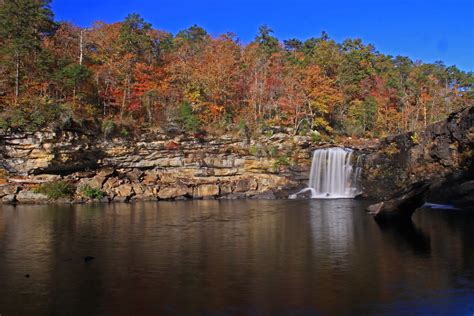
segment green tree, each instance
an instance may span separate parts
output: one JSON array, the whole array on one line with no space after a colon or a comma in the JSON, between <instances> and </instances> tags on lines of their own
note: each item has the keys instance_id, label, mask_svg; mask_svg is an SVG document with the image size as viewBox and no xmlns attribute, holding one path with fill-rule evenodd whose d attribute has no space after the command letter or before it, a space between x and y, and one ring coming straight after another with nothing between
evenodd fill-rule
<instances>
[{"instance_id":1,"label":"green tree","mask_svg":"<svg viewBox=\"0 0 474 316\"><path fill-rule=\"evenodd\" d=\"M56 72L54 77L57 83L62 86L67 90L72 91L73 96L73 100L75 101L76 95L76 91L77 87L86 82L90 78L91 74L90 70L86 67L79 64L73 63L67 65Z\"/></svg>"},{"instance_id":2,"label":"green tree","mask_svg":"<svg viewBox=\"0 0 474 316\"><path fill-rule=\"evenodd\" d=\"M303 42L300 40L293 38L292 39L286 40L284 40L284 45L286 50L290 52L298 51L302 49L303 45Z\"/></svg>"},{"instance_id":3,"label":"green tree","mask_svg":"<svg viewBox=\"0 0 474 316\"><path fill-rule=\"evenodd\" d=\"M140 61L145 61L146 64L151 64L153 60L153 52L157 52L153 48L153 42L150 37L150 32L152 28L151 24L144 21L144 19L137 14L129 14L121 25L119 32L119 36L118 41L121 60L125 67L122 70L122 84L123 88L122 101L120 113L120 117L123 118L126 106L129 102L131 95L131 89L134 78L133 79L133 74L136 63Z\"/></svg>"},{"instance_id":4,"label":"green tree","mask_svg":"<svg viewBox=\"0 0 474 316\"><path fill-rule=\"evenodd\" d=\"M178 33L176 37L185 41L188 42L196 44L197 43L202 43L206 41L210 38L208 33L201 27L196 25L193 25L187 29L179 32Z\"/></svg>"},{"instance_id":5,"label":"green tree","mask_svg":"<svg viewBox=\"0 0 474 316\"><path fill-rule=\"evenodd\" d=\"M152 49L152 42L149 33L152 28L151 24L144 21L144 19L139 15L134 13L128 15L123 23L122 23L119 35L119 39L120 49L125 53L130 53L134 54L136 58L141 57Z\"/></svg>"},{"instance_id":6,"label":"green tree","mask_svg":"<svg viewBox=\"0 0 474 316\"><path fill-rule=\"evenodd\" d=\"M5 54L9 56L14 65L15 79L15 102L16 104L20 91L21 63L29 54L40 49L41 41L42 37L51 32L54 28L55 24L53 20L54 15L50 8L50 0L5 0L0 7L0 39L1 53Z\"/></svg>"},{"instance_id":7,"label":"green tree","mask_svg":"<svg viewBox=\"0 0 474 316\"><path fill-rule=\"evenodd\" d=\"M274 30L270 29L267 25L263 25L259 27L259 31L255 39L255 40L259 45L259 49L266 54L270 55L275 52L279 51L280 47L278 39L272 35L273 31Z\"/></svg>"}]
</instances>

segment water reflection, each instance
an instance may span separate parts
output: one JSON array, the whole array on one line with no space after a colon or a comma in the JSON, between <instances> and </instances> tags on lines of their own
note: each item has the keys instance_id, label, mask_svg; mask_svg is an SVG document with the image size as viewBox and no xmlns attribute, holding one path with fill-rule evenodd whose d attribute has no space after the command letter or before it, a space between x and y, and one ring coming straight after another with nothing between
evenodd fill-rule
<instances>
[{"instance_id":1,"label":"water reflection","mask_svg":"<svg viewBox=\"0 0 474 316\"><path fill-rule=\"evenodd\" d=\"M386 240L388 243L392 243L401 250L405 248L412 249L414 254L429 256L430 254L430 239L428 235L418 228L415 225L412 221L406 221L396 222L392 223L384 221L376 222L380 228L381 232L387 237Z\"/></svg>"},{"instance_id":2,"label":"water reflection","mask_svg":"<svg viewBox=\"0 0 474 316\"><path fill-rule=\"evenodd\" d=\"M395 314L407 305L412 307L435 306L435 312L454 311L467 312L470 307L465 303L473 289L473 215L465 213L417 212L410 227L379 226L364 211L364 202L349 200L329 200L325 201L214 201L68 206L38 206L2 207L0 215L0 314L41 314L114 315L139 314L180 315L264 315ZM84 256L95 256L95 260L85 263Z\"/></svg>"}]
</instances>

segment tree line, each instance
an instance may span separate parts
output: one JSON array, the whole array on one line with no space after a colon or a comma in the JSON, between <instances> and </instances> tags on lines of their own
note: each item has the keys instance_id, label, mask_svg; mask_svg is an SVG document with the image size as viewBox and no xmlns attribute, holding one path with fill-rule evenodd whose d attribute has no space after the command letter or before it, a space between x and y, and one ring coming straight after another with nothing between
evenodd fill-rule
<instances>
[{"instance_id":1,"label":"tree line","mask_svg":"<svg viewBox=\"0 0 474 316\"><path fill-rule=\"evenodd\" d=\"M96 22L89 28L82 28L66 22L56 22L48 0L4 0L0 7L0 128L38 128L65 117L79 119L99 119L103 122L126 125L132 128L179 126L190 131L247 128L254 131L267 126L292 126L295 133L315 132L374 137L417 129L444 118L452 111L472 104L474 97L474 77L472 72L465 72L454 66L445 66L443 62L425 63L401 56L391 56L378 52L373 45L363 43L362 39L347 39L339 43L329 37L327 33L302 41L298 39L278 40L268 26L261 26L252 42L244 44L234 34L228 33L213 37L196 24L175 34L156 29L137 14L130 14L121 22L111 24Z\"/></svg>"}]
</instances>

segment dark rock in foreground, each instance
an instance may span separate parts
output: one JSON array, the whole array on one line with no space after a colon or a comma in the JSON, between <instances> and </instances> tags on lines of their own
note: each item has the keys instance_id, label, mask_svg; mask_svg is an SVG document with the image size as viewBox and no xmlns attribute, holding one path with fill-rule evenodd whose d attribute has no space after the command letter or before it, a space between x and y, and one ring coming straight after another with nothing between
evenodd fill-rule
<instances>
[{"instance_id":1,"label":"dark rock in foreground","mask_svg":"<svg viewBox=\"0 0 474 316\"><path fill-rule=\"evenodd\" d=\"M362 161L363 172L361 179L363 191L373 198L384 200L392 193L407 187L412 183L424 180L430 180L432 193L428 198L432 201L443 203L456 201L459 197L463 199L456 206L463 207L469 203L469 194L464 192L469 189L468 183L462 188L458 187L463 183L474 180L474 105L453 113L445 120L429 125L425 129L387 137L381 140L378 148L363 150L364 155Z\"/></svg>"},{"instance_id":2,"label":"dark rock in foreground","mask_svg":"<svg viewBox=\"0 0 474 316\"><path fill-rule=\"evenodd\" d=\"M385 201L371 205L366 210L373 215L376 220L381 221L392 220L390 221L410 220L416 209L422 206L425 202L425 197L428 192L430 185L427 181L421 181L411 185L405 190L396 193Z\"/></svg>"}]
</instances>

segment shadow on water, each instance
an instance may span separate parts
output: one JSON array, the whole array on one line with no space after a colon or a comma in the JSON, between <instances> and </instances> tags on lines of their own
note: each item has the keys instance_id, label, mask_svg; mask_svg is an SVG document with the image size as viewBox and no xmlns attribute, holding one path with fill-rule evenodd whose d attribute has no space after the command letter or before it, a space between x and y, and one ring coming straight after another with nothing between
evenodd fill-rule
<instances>
[{"instance_id":1,"label":"shadow on water","mask_svg":"<svg viewBox=\"0 0 474 316\"><path fill-rule=\"evenodd\" d=\"M383 234L389 239L391 243L400 248L412 250L414 254L426 256L429 256L431 251L430 242L430 237L415 225L411 219L406 221L398 221L394 222L380 221L375 221Z\"/></svg>"}]
</instances>

